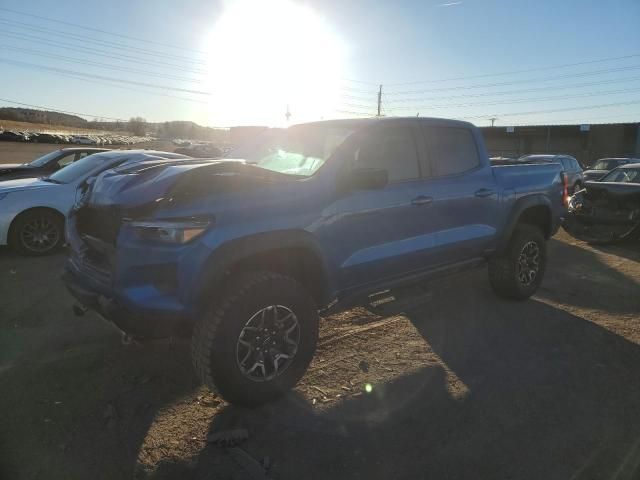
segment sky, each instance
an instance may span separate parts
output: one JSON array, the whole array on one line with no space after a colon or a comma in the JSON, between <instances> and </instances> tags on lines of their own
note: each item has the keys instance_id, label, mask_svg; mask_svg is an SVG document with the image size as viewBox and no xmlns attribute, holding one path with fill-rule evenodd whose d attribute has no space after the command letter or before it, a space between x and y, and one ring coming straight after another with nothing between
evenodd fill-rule
<instances>
[{"instance_id":1,"label":"sky","mask_svg":"<svg viewBox=\"0 0 640 480\"><path fill-rule=\"evenodd\" d=\"M381 114L464 118L478 125L506 125L640 121L640 0L509 0L305 0L176 0L87 2L83 0L58 0L52 9L50 0L31 0L19 3L0 0L0 106L34 105L83 114L86 118L125 119L139 115L150 121L189 120L208 126L257 125L282 125L322 119L377 115L379 89L382 84Z\"/></svg>"}]
</instances>

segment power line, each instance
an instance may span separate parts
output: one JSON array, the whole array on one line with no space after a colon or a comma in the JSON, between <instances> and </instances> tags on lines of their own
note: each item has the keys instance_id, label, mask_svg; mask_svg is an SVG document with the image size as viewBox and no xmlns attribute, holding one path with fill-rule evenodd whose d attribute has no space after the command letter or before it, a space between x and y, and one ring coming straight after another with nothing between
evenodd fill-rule
<instances>
[{"instance_id":1,"label":"power line","mask_svg":"<svg viewBox=\"0 0 640 480\"><path fill-rule=\"evenodd\" d=\"M540 77L523 80L519 80L504 82L463 86L447 87L441 88L387 93L387 96L391 95L395 96L400 95L425 93L439 91L463 90L499 86L548 81L567 78L581 77L595 75L631 70L640 68L640 65L632 65L634 66L629 66L606 69L584 72L574 73L548 77Z\"/></svg>"},{"instance_id":2,"label":"power line","mask_svg":"<svg viewBox=\"0 0 640 480\"><path fill-rule=\"evenodd\" d=\"M138 37L122 34L112 32L65 21L42 16L15 10L3 7L0 7L0 10L16 14L65 25L89 31L95 32L127 39L170 48L181 50L185 50L200 54L206 55L208 53L203 51L156 41L145 39Z\"/></svg>"},{"instance_id":3,"label":"power line","mask_svg":"<svg viewBox=\"0 0 640 480\"><path fill-rule=\"evenodd\" d=\"M555 86L548 86L537 88L490 92L444 96L418 97L386 100L385 102L390 104L407 103L411 103L434 100L444 100L466 98L470 98L498 96L523 93L527 93L547 91L551 89L555 90L572 89L590 86L594 86L615 83L621 83L640 80L639 76L631 77L593 82L570 84ZM360 100L369 100L356 97L349 97Z\"/></svg>"},{"instance_id":4,"label":"power line","mask_svg":"<svg viewBox=\"0 0 640 480\"><path fill-rule=\"evenodd\" d=\"M34 108L38 109L51 111L59 113L71 114L86 117L97 117L120 122L124 122L127 120L100 115L89 114L69 111L56 109L48 107L30 104L19 102L12 100L1 98L0 97L0 101L7 103L12 104Z\"/></svg>"},{"instance_id":5,"label":"power line","mask_svg":"<svg viewBox=\"0 0 640 480\"><path fill-rule=\"evenodd\" d=\"M165 52L161 52L129 46L125 44L107 41L84 37L84 36L52 29L44 28L17 21L10 21L0 18L0 24L4 24L10 26L19 25L23 28L41 33L58 35L73 40L96 45L107 48L128 50L138 54L181 61L187 63L193 63L202 65L206 65L205 61L189 59L184 56L171 55Z\"/></svg>"},{"instance_id":6,"label":"power line","mask_svg":"<svg viewBox=\"0 0 640 480\"><path fill-rule=\"evenodd\" d=\"M155 91L144 90L125 86L104 81L94 80L76 76L71 74L57 73L57 75L82 81L95 84L104 85L120 89L152 95L176 99L193 103L206 104L210 103L206 101L183 97Z\"/></svg>"},{"instance_id":7,"label":"power line","mask_svg":"<svg viewBox=\"0 0 640 480\"><path fill-rule=\"evenodd\" d=\"M392 86L413 85L429 83L435 83L453 81L472 79L509 75L554 69L585 65L626 59L640 57L640 54L631 54L623 56L603 58L594 60L565 64L560 64L549 66L539 67L520 70L474 75L470 76L452 77L444 79L440 79L416 81L396 83L388 83L384 86Z\"/></svg>"},{"instance_id":8,"label":"power line","mask_svg":"<svg viewBox=\"0 0 640 480\"><path fill-rule=\"evenodd\" d=\"M186 77L175 76L168 74L163 74L155 72L151 72L130 67L120 66L71 57L48 53L44 53L36 50L26 49L9 45L0 45L0 48L16 51L32 55L61 60L82 65L94 66L111 70L126 72L137 73L164 79L170 79L194 83L202 83L202 81Z\"/></svg>"},{"instance_id":9,"label":"power line","mask_svg":"<svg viewBox=\"0 0 640 480\"><path fill-rule=\"evenodd\" d=\"M398 111L420 109L429 109L448 108L461 107L484 106L534 102L554 100L563 100L604 95L609 95L635 92L640 91L640 87L633 89L622 89L610 91L590 92L572 95L566 95L517 99L511 99L502 101L466 103L460 104L423 105L416 106L412 105L405 107L394 107L387 109L390 111Z\"/></svg>"},{"instance_id":10,"label":"power line","mask_svg":"<svg viewBox=\"0 0 640 480\"><path fill-rule=\"evenodd\" d=\"M210 92L173 87L165 85L160 85L117 78L99 75L90 74L86 73L46 66L0 58L0 63L9 64L26 68L33 68L58 73L72 74L74 75L101 80L124 83L158 89L175 91L179 92L211 96Z\"/></svg>"},{"instance_id":11,"label":"power line","mask_svg":"<svg viewBox=\"0 0 640 480\"><path fill-rule=\"evenodd\" d=\"M146 64L155 66L176 68L184 71L201 74L208 73L202 69L186 68L181 65L155 60L145 59L123 54L115 54L112 52L101 50L94 47L86 47L77 45L70 43L56 41L28 34L19 34L12 32L0 31L0 35L15 39L24 40L37 43L48 46L59 46L64 48L78 51L82 53L102 56L132 62Z\"/></svg>"}]
</instances>

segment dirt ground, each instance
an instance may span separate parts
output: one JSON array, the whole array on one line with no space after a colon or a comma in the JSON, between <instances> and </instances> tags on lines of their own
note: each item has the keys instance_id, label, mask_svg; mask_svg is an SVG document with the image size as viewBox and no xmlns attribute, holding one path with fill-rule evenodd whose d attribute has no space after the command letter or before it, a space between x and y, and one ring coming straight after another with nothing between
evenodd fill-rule
<instances>
[{"instance_id":1,"label":"dirt ground","mask_svg":"<svg viewBox=\"0 0 640 480\"><path fill-rule=\"evenodd\" d=\"M295 391L279 401L253 411L228 405L199 386L192 373L187 344L182 341L123 346L117 333L92 314L76 318L71 311L72 301L58 279L65 255L34 259L20 258L5 250L0 251L0 479L105 479L128 478L232 479L263 478L265 464L271 479L362 479L467 478L559 479L640 478L640 249L635 247L593 248L560 234L550 241L549 270L536 298L523 303L500 300L491 293L484 269L429 285L432 301L418 310L383 318L361 308L327 318L322 322L320 348L310 370ZM245 428L250 438L232 449L207 443L208 433Z\"/></svg>"},{"instance_id":2,"label":"dirt ground","mask_svg":"<svg viewBox=\"0 0 640 480\"><path fill-rule=\"evenodd\" d=\"M61 144L27 143L23 143L0 141L0 164L13 163L22 163L29 162L47 153L61 148L72 147L81 147L81 145ZM121 149L132 149L139 148L160 150L172 152L177 148L170 141L160 140L155 140L136 145L114 146L112 148Z\"/></svg>"},{"instance_id":3,"label":"dirt ground","mask_svg":"<svg viewBox=\"0 0 640 480\"><path fill-rule=\"evenodd\" d=\"M0 249L0 479L234 479L257 478L293 479L492 478L557 479L640 478L640 245L594 248L560 233L549 244L549 267L541 289L534 299L521 303L499 300L490 290L484 269L428 285L431 299L424 307L390 316L379 316L361 308L323 319L319 349L312 366L295 391L276 403L253 410L230 406L198 384L191 370L188 345L183 341L166 341L140 345L123 345L117 332L91 313L79 318L71 314L72 301L59 280L65 254L42 258L19 258L7 249ZM61 146L0 142L0 163L27 161ZM246 428L248 440L228 449L206 441L210 433ZM174 150L169 142L151 142L142 147Z\"/></svg>"}]
</instances>

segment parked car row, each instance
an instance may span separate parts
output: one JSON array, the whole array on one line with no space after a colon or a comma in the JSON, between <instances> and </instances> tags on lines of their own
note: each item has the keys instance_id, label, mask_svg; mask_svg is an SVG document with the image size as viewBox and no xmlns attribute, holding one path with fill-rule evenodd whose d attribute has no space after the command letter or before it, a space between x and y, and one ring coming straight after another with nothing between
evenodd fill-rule
<instances>
[{"instance_id":1,"label":"parked car row","mask_svg":"<svg viewBox=\"0 0 640 480\"><path fill-rule=\"evenodd\" d=\"M28 142L35 143L71 144L88 145L129 145L143 143L150 141L152 137L146 137L111 134L96 134L70 135L61 133L33 132L15 131L5 130L0 132L0 141Z\"/></svg>"}]
</instances>

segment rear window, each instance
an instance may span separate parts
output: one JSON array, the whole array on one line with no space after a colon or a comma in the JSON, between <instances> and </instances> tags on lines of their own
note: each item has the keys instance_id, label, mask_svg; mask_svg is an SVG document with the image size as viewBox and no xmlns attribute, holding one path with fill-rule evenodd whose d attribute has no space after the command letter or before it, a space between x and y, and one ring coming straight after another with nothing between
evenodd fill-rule
<instances>
[{"instance_id":1,"label":"rear window","mask_svg":"<svg viewBox=\"0 0 640 480\"><path fill-rule=\"evenodd\" d=\"M462 173L480 166L480 161L474 137L471 131L465 128L445 127L423 127L423 131L427 140L430 152L430 156L434 171L434 176L444 176Z\"/></svg>"}]
</instances>

